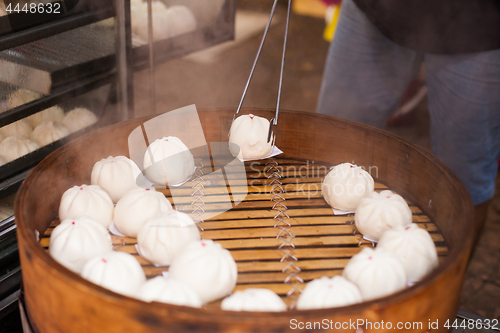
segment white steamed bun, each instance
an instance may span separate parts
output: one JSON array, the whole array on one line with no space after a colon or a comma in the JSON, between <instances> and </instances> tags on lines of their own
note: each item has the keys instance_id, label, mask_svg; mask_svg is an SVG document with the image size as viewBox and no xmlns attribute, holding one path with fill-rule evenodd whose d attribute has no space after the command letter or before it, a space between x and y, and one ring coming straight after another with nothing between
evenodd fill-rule
<instances>
[{"instance_id":1,"label":"white steamed bun","mask_svg":"<svg viewBox=\"0 0 500 333\"><path fill-rule=\"evenodd\" d=\"M173 37L195 30L197 26L197 21L191 10L187 6L178 5L172 6L167 8L161 1L152 1L153 40L156 41ZM132 30L134 33L147 40L148 38L148 24L147 3L145 2L135 1L131 4L132 20Z\"/></svg>"},{"instance_id":2,"label":"white steamed bun","mask_svg":"<svg viewBox=\"0 0 500 333\"><path fill-rule=\"evenodd\" d=\"M195 30L197 26L197 22L195 17L192 12L188 7L180 5L176 5L167 8L167 12L165 14L167 18L171 23L171 37L184 34Z\"/></svg>"},{"instance_id":3,"label":"white steamed bun","mask_svg":"<svg viewBox=\"0 0 500 333\"><path fill-rule=\"evenodd\" d=\"M221 306L221 310L232 311L242 311L275 312L286 311L287 307L283 300L275 293L269 289L261 288L251 288L240 291L237 291L222 301Z\"/></svg>"},{"instance_id":4,"label":"white steamed bun","mask_svg":"<svg viewBox=\"0 0 500 333\"><path fill-rule=\"evenodd\" d=\"M128 191L123 197L122 196L116 205L114 213L114 222L117 229L122 233L130 237L136 237L147 219L161 213L164 213L173 209L169 201L161 192L157 192L154 188L139 188Z\"/></svg>"},{"instance_id":5,"label":"white steamed bun","mask_svg":"<svg viewBox=\"0 0 500 333\"><path fill-rule=\"evenodd\" d=\"M325 277L313 280L307 284L305 288L299 297L296 305L299 310L317 309L321 308L340 307L362 302L362 298L358 287L353 283L341 276L335 276L331 278Z\"/></svg>"},{"instance_id":6,"label":"white steamed bun","mask_svg":"<svg viewBox=\"0 0 500 333\"><path fill-rule=\"evenodd\" d=\"M139 250L141 256L154 264L165 266L170 264L172 260L183 248L188 243L192 241L196 241L201 239L199 230L197 226L194 222L187 214L173 210L163 212L148 219L141 228L137 237L137 243Z\"/></svg>"},{"instance_id":7,"label":"white steamed bun","mask_svg":"<svg viewBox=\"0 0 500 333\"><path fill-rule=\"evenodd\" d=\"M71 133L77 132L77 131L94 124L98 121L97 116L92 112L85 108L78 107L72 110L65 115L62 121L65 126L69 129Z\"/></svg>"},{"instance_id":8,"label":"white steamed bun","mask_svg":"<svg viewBox=\"0 0 500 333\"><path fill-rule=\"evenodd\" d=\"M152 13L153 35L153 40L156 41L171 37L171 25L166 16L167 8L161 1L152 1ZM132 32L147 40L148 40L148 17L147 2L135 2L130 6L134 9L131 13Z\"/></svg>"},{"instance_id":9,"label":"white steamed bun","mask_svg":"<svg viewBox=\"0 0 500 333\"><path fill-rule=\"evenodd\" d=\"M336 209L347 211L351 211L356 209L362 199L370 195L374 189L374 181L370 174L362 168L350 163L342 163L332 168L325 178L322 184L322 194L327 203L331 206Z\"/></svg>"},{"instance_id":10,"label":"white steamed bun","mask_svg":"<svg viewBox=\"0 0 500 333\"><path fill-rule=\"evenodd\" d=\"M26 137L19 135L18 135L5 138L0 144L0 156L4 157L7 162L14 160L23 156L39 148L38 143Z\"/></svg>"},{"instance_id":11,"label":"white steamed bun","mask_svg":"<svg viewBox=\"0 0 500 333\"><path fill-rule=\"evenodd\" d=\"M236 285L237 277L237 267L235 262L229 251L221 247L221 245L210 240L202 240L188 243L174 258L169 269L170 277L181 280L195 290L204 304L221 298L229 294L233 290Z\"/></svg>"},{"instance_id":12,"label":"white steamed bun","mask_svg":"<svg viewBox=\"0 0 500 333\"><path fill-rule=\"evenodd\" d=\"M170 136L159 139L150 144L144 155L144 170L147 178L154 183L164 185L176 185L188 180L194 171L194 159L192 154L188 148L179 138Z\"/></svg>"},{"instance_id":13,"label":"white steamed bun","mask_svg":"<svg viewBox=\"0 0 500 333\"><path fill-rule=\"evenodd\" d=\"M76 219L68 219L64 220L52 231L50 239L49 250L50 255L57 261L69 269L75 272L80 273L85 263L92 257L112 251L112 243L111 238L107 230L99 223L87 217L81 217Z\"/></svg>"},{"instance_id":14,"label":"white steamed bun","mask_svg":"<svg viewBox=\"0 0 500 333\"><path fill-rule=\"evenodd\" d=\"M140 170L134 162L125 156L118 156L114 157L110 156L95 163L92 170L91 177L91 184L100 186L103 189L109 194L115 204L121 197L130 190L138 188L137 181L141 174Z\"/></svg>"},{"instance_id":15,"label":"white steamed bun","mask_svg":"<svg viewBox=\"0 0 500 333\"><path fill-rule=\"evenodd\" d=\"M108 194L97 185L83 185L79 186L75 186L65 191L62 196L59 208L59 218L62 220L79 218L85 216L90 218L99 223L107 229L113 220L113 216L114 206L112 201Z\"/></svg>"},{"instance_id":16,"label":"white steamed bun","mask_svg":"<svg viewBox=\"0 0 500 333\"><path fill-rule=\"evenodd\" d=\"M42 95L36 92L30 90L24 89L20 89L13 92L8 96L7 101L7 107L10 109L14 108L33 101L40 98Z\"/></svg>"},{"instance_id":17,"label":"white steamed bun","mask_svg":"<svg viewBox=\"0 0 500 333\"><path fill-rule=\"evenodd\" d=\"M33 131L33 128L29 121L25 119L21 119L17 121L16 121L5 126L0 128L0 132L1 131L3 136L6 137L21 135L26 137L30 137Z\"/></svg>"},{"instance_id":18,"label":"white steamed bun","mask_svg":"<svg viewBox=\"0 0 500 333\"><path fill-rule=\"evenodd\" d=\"M62 123L53 121L48 121L42 123L36 127L33 131L31 136L33 140L35 140L40 146L44 146L49 144L62 138L70 134L70 131Z\"/></svg>"},{"instance_id":19,"label":"white steamed bun","mask_svg":"<svg viewBox=\"0 0 500 333\"><path fill-rule=\"evenodd\" d=\"M263 158L267 156L271 153L273 148L272 146L274 138L272 136L269 144L267 141L270 123L267 119L250 114L251 115L242 115L235 119L230 130L229 143L231 143L230 148L232 154L244 159L254 159Z\"/></svg>"},{"instance_id":20,"label":"white steamed bun","mask_svg":"<svg viewBox=\"0 0 500 333\"><path fill-rule=\"evenodd\" d=\"M147 281L143 270L139 262L135 259L133 255L127 253L116 251L111 251L102 255L96 256L86 262L81 273L82 277L102 287L123 295L134 297L141 286Z\"/></svg>"},{"instance_id":21,"label":"white steamed bun","mask_svg":"<svg viewBox=\"0 0 500 333\"><path fill-rule=\"evenodd\" d=\"M387 230L382 235L377 245L378 249L389 251L395 254L401 261L404 265L408 281L411 284L419 281L438 266L438 259L435 245L429 233L425 230L412 223L405 227L401 226Z\"/></svg>"},{"instance_id":22,"label":"white steamed bun","mask_svg":"<svg viewBox=\"0 0 500 333\"><path fill-rule=\"evenodd\" d=\"M36 113L26 118L34 128L45 122L62 122L64 117L64 112L62 108L58 106L53 106L49 108Z\"/></svg>"},{"instance_id":23,"label":"white steamed bun","mask_svg":"<svg viewBox=\"0 0 500 333\"><path fill-rule=\"evenodd\" d=\"M344 269L343 276L348 280L354 283L359 288L363 301L367 301L390 295L406 288L406 276L404 267L400 260L393 253L379 249L375 250L371 248L364 248L361 252L352 257Z\"/></svg>"},{"instance_id":24,"label":"white steamed bun","mask_svg":"<svg viewBox=\"0 0 500 333\"><path fill-rule=\"evenodd\" d=\"M190 287L181 281L171 278L166 278L162 276L157 276L143 284L139 289L136 296L140 299L146 302L150 302L154 301L184 306L201 307L202 303L195 291Z\"/></svg>"},{"instance_id":25,"label":"white steamed bun","mask_svg":"<svg viewBox=\"0 0 500 333\"><path fill-rule=\"evenodd\" d=\"M399 195L388 190L384 190L379 193L374 192L368 197L362 199L355 213L355 224L358 231L367 239L373 241L378 241L385 231L398 226L408 226L412 221L412 213L406 201Z\"/></svg>"}]
</instances>

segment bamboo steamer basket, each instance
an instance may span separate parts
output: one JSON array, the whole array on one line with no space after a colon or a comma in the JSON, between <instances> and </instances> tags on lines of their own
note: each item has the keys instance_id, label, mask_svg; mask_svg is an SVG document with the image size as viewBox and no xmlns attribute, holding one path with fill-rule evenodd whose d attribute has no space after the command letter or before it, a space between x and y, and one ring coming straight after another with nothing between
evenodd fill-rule
<instances>
[{"instance_id":1,"label":"bamboo steamer basket","mask_svg":"<svg viewBox=\"0 0 500 333\"><path fill-rule=\"evenodd\" d=\"M440 323L431 331L445 331L444 322L454 317L458 308L460 292L467 263L478 227L473 223L473 207L464 187L444 165L429 153L386 132L354 122L317 114L281 111L275 144L285 153L274 159L286 174L287 166L316 164L330 166L345 162L378 167L377 189L388 188L400 194L411 203L414 221L431 228L441 256L439 267L419 283L391 296L342 308L300 311L293 309L283 313L227 312L219 309L220 302L202 309L158 303L148 303L116 294L93 284L66 269L51 258L43 247L48 245L49 230L57 224L57 212L62 193L71 186L89 183L93 163L108 156L128 155L128 134L150 118L134 119L92 132L69 143L45 158L30 174L23 183L16 198L15 212L27 312L35 331L44 332L263 332L301 331L299 323L344 323L364 321L357 332L388 330L371 326L365 322L377 323L422 322L422 326L414 325L409 331L429 331L429 321ZM205 230L205 238L214 238L231 251L238 263L239 276L245 276L247 280L238 282L237 290L252 286L269 287L283 296L292 288L303 284L284 283L282 278L291 272L260 271L259 267L280 265L280 258L277 254L280 238L277 230L262 227L261 223L274 223L275 211L270 208L277 203L270 200L272 193L260 195L255 202L245 199L241 208L225 213L214 222L206 221L204 226L219 225L219 230ZM346 223L351 217L333 217L320 194L313 198L286 201L291 224L289 231L298 235L309 232L303 244L297 236L295 248L290 248L298 259L294 264L304 269L295 276L303 274L305 282L322 274L322 270L331 276L339 274L350 256L360 249L357 245L360 235L352 235L353 225ZM207 142L226 142L234 110L218 109L198 112ZM258 241L248 241L239 252L231 237L245 237L241 232ZM243 113L251 113L271 119L272 110L248 109ZM272 178L263 177L260 185L272 192ZM319 185L324 174L315 174L312 181ZM340 235L330 235L335 225L341 228ZM227 231L237 221L241 230ZM353 331L353 326L344 325L341 331ZM269 243L260 249L259 238ZM282 197L289 198L292 193L281 193ZM292 302L291 297L285 297L288 304ZM282 187L287 188L285 175Z\"/></svg>"}]
</instances>

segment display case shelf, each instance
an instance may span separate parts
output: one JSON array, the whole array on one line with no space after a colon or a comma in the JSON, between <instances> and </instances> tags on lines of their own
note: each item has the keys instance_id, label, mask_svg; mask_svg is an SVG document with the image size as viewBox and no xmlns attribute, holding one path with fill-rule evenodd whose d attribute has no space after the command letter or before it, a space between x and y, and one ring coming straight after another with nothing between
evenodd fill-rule
<instances>
[{"instance_id":1,"label":"display case shelf","mask_svg":"<svg viewBox=\"0 0 500 333\"><path fill-rule=\"evenodd\" d=\"M5 16L0 16L0 51L52 36L114 16L115 13L112 0L80 0L76 7L58 17L52 17L36 16L32 14L13 13Z\"/></svg>"},{"instance_id":2,"label":"display case shelf","mask_svg":"<svg viewBox=\"0 0 500 333\"><path fill-rule=\"evenodd\" d=\"M110 71L84 80L80 80L63 88L61 88L49 95L47 95L33 101L0 113L0 127L2 127L13 122L29 116L39 111L43 110L67 100L83 94L113 82L115 78L115 72L111 69ZM2 178L0 173L0 175L0 181Z\"/></svg>"}]
</instances>

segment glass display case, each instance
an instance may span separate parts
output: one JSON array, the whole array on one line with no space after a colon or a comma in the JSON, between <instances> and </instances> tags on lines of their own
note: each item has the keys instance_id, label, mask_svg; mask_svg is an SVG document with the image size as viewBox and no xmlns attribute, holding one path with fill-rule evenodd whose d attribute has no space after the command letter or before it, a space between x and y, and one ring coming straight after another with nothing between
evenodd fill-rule
<instances>
[{"instance_id":1,"label":"glass display case","mask_svg":"<svg viewBox=\"0 0 500 333\"><path fill-rule=\"evenodd\" d=\"M150 48L143 27L137 26L143 23L145 3L140 0L123 0L115 3L111 0L86 0L36 1L34 12L30 1L0 1L0 323L0 332L19 325L17 298L21 284L21 273L17 250L15 218L13 214L13 200L20 185L31 169L46 156L69 141L90 131L133 117L133 99L129 97L129 108L123 108L120 91L133 92L132 72L146 68L152 63L159 64L231 39L234 35L235 0L200 1L196 0L153 0L154 42L152 46L155 56L150 58ZM61 7L60 14L40 13L41 8L46 10L49 5ZM190 14L179 23L183 11ZM182 29L185 20L191 23ZM120 26L125 33L120 34ZM169 14L163 10L174 11Z\"/></svg>"}]
</instances>

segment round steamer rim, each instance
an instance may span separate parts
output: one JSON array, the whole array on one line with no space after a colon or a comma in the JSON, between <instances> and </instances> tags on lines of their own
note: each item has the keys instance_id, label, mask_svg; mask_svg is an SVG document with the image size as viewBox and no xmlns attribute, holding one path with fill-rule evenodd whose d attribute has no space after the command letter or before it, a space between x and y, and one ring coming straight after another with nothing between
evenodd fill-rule
<instances>
[{"instance_id":1,"label":"round steamer rim","mask_svg":"<svg viewBox=\"0 0 500 333\"><path fill-rule=\"evenodd\" d=\"M373 243L377 243L377 241L374 241L362 236L363 239L369 242ZM384 188L379 188L378 191L383 191L389 189L382 187ZM353 217L348 215L344 215L340 217L351 218ZM323 166L323 163L315 163L315 165L319 166ZM434 223L431 221L427 222L419 222L422 223ZM204 240L210 240L212 239L206 238L205 238L201 240L203 241ZM153 266L162 267L167 267L165 266L159 266L155 265ZM188 181L193 181L193 179L189 179ZM283 162L287 162L286 158ZM265 159L264 162L268 160L269 159ZM304 164L297 164L301 166ZM388 297L395 295L393 294L389 296ZM209 310L213 309L213 306L211 309L207 309ZM116 250L120 252L122 251L118 250ZM49 228L51 227L53 226L49 226ZM131 244L127 244L125 245L129 245ZM137 245L135 245L136 247L137 249ZM130 252L126 252L124 253L128 253ZM217 242L214 243L218 244ZM138 254L140 255L139 251ZM379 184L381 183L379 182L378 182ZM117 246L120 247L120 245ZM263 209L266 210L268 209ZM372 248L374 247L369 247ZM155 275L158 276L160 275Z\"/></svg>"},{"instance_id":2,"label":"round steamer rim","mask_svg":"<svg viewBox=\"0 0 500 333\"><path fill-rule=\"evenodd\" d=\"M17 230L26 241L25 245L31 252L27 259L33 261L32 255L34 255L61 278L69 282L76 282L73 287L95 296L103 297L107 300L123 307L154 307L161 307L171 314L182 317L188 311L190 316L195 315L198 322L213 323L213 316L217 314L217 319L226 322L253 322L258 318L262 318L263 313L255 312L239 312L225 311L218 309L200 309L154 302L149 304L136 299L120 295L95 285L60 265L45 252L39 244L35 232L30 232L23 226ZM314 313L316 317L324 316L327 318L334 310L336 314L344 314L348 315L375 305L381 307L394 301L401 300L417 296L434 282L444 279L442 273L453 270L452 263L459 257L468 258L468 249L472 244L472 239L466 235L474 232L473 224L469 223L460 240L465 245L461 247L456 246L450 250L447 257L431 274L415 285L402 291L386 297L345 307L310 310L294 310L272 313L273 318L289 318L296 314L302 313L306 315ZM20 207L19 203L25 199L29 186L30 180L42 174L47 163L57 156L64 154L66 150L94 135L121 127L122 122L87 134L69 143L52 153L34 168L23 183L16 198L15 215L21 221L27 219ZM426 151L391 134L383 131L350 121L322 115L314 115L320 118L333 119L365 131L368 129L378 132L411 148L431 161L446 175L453 184L458 195L464 198L468 198L464 188L456 184L457 179L447 167ZM464 207L464 213L469 220L473 220L472 205ZM128 121L143 122L151 117L145 117ZM303 114L302 112L288 111L287 113ZM260 110L251 109L253 113ZM267 108L259 111L269 111ZM215 112L222 109L214 109Z\"/></svg>"}]
</instances>

